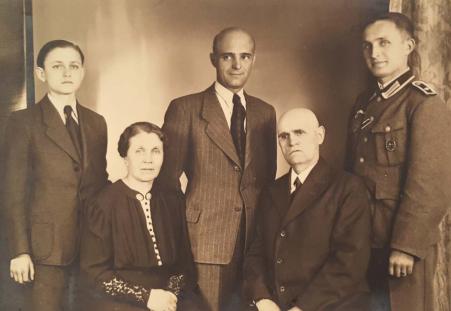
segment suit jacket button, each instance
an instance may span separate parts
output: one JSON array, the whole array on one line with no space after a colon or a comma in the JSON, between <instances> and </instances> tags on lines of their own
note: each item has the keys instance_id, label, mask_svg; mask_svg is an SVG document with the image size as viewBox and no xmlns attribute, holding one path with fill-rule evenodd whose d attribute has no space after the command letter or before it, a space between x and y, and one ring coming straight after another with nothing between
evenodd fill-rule
<instances>
[{"instance_id":1,"label":"suit jacket button","mask_svg":"<svg viewBox=\"0 0 451 311\"><path fill-rule=\"evenodd\" d=\"M235 171L239 172L240 171L240 167L236 165L233 167Z\"/></svg>"},{"instance_id":2,"label":"suit jacket button","mask_svg":"<svg viewBox=\"0 0 451 311\"><path fill-rule=\"evenodd\" d=\"M285 231L281 231L280 234L280 235L282 238L286 237L286 232Z\"/></svg>"},{"instance_id":3,"label":"suit jacket button","mask_svg":"<svg viewBox=\"0 0 451 311\"><path fill-rule=\"evenodd\" d=\"M283 263L283 259L282 258L278 258L276 262L278 264L279 264Z\"/></svg>"},{"instance_id":4,"label":"suit jacket button","mask_svg":"<svg viewBox=\"0 0 451 311\"><path fill-rule=\"evenodd\" d=\"M279 289L279 290L282 294L285 290L285 287L284 286L280 286Z\"/></svg>"},{"instance_id":5,"label":"suit jacket button","mask_svg":"<svg viewBox=\"0 0 451 311\"><path fill-rule=\"evenodd\" d=\"M75 172L78 172L80 169L79 165L74 165L74 167L73 168Z\"/></svg>"}]
</instances>

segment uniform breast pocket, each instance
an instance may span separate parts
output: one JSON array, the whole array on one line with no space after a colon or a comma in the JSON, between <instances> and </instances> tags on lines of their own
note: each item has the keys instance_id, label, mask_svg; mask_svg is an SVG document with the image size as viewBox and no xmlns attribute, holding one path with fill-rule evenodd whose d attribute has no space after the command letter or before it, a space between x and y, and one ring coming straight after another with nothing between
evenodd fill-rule
<instances>
[{"instance_id":1,"label":"uniform breast pocket","mask_svg":"<svg viewBox=\"0 0 451 311\"><path fill-rule=\"evenodd\" d=\"M406 151L406 124L401 120L385 120L384 122L380 122L374 125L371 131L374 137L377 161L380 164L386 166L395 166L401 164L405 161Z\"/></svg>"}]
</instances>

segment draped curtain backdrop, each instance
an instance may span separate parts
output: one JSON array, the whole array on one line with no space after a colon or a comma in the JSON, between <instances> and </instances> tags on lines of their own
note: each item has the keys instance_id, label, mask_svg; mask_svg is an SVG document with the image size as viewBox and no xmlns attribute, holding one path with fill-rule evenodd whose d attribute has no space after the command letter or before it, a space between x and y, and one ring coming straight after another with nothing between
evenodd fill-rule
<instances>
[{"instance_id":1,"label":"draped curtain backdrop","mask_svg":"<svg viewBox=\"0 0 451 311\"><path fill-rule=\"evenodd\" d=\"M451 19L451 0L390 0L390 11L403 13L411 18L415 26L418 41L417 48L421 58L421 68L416 68L420 73L421 79L432 83L439 95L450 109L451 107L451 26L450 21ZM437 298L434 302L435 306L427 306L426 310L448 311L451 310L451 212L441 224L441 240L439 250L439 259L438 268L435 274L434 283L434 294ZM451 165L451 163L444 163L444 165ZM449 133L444 133L444 135L449 135Z\"/></svg>"}]
</instances>

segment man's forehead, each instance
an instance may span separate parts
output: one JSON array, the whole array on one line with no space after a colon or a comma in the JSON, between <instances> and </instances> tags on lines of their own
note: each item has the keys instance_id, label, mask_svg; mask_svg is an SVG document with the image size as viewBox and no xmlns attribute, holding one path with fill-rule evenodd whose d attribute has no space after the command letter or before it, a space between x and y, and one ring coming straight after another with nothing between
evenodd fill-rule
<instances>
[{"instance_id":1,"label":"man's forehead","mask_svg":"<svg viewBox=\"0 0 451 311\"><path fill-rule=\"evenodd\" d=\"M399 36L401 35L401 32L392 21L381 20L367 26L364 31L363 34L363 40L373 40L381 38L386 38L390 37Z\"/></svg>"},{"instance_id":2,"label":"man's forehead","mask_svg":"<svg viewBox=\"0 0 451 311\"><path fill-rule=\"evenodd\" d=\"M249 53L252 53L254 48L254 44L253 40L251 36L245 32L241 31L232 31L225 34L218 40L217 45L218 50L222 52L226 52L231 51L238 50Z\"/></svg>"}]
</instances>

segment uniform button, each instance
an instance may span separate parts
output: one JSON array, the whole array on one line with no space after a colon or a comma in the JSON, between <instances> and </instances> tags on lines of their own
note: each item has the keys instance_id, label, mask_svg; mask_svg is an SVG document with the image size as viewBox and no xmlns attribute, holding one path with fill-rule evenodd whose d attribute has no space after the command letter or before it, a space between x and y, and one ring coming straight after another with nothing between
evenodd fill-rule
<instances>
[{"instance_id":1,"label":"uniform button","mask_svg":"<svg viewBox=\"0 0 451 311\"><path fill-rule=\"evenodd\" d=\"M363 140L366 144L368 142L368 138L366 137L364 137Z\"/></svg>"},{"instance_id":2,"label":"uniform button","mask_svg":"<svg viewBox=\"0 0 451 311\"><path fill-rule=\"evenodd\" d=\"M378 96L376 100L378 102L380 102L382 100L380 96Z\"/></svg>"},{"instance_id":3,"label":"uniform button","mask_svg":"<svg viewBox=\"0 0 451 311\"><path fill-rule=\"evenodd\" d=\"M360 157L359 160L360 163L364 163L365 161L366 160L362 157Z\"/></svg>"},{"instance_id":4,"label":"uniform button","mask_svg":"<svg viewBox=\"0 0 451 311\"><path fill-rule=\"evenodd\" d=\"M235 164L234 169L235 171L239 172L240 171L240 167L236 165Z\"/></svg>"},{"instance_id":5,"label":"uniform button","mask_svg":"<svg viewBox=\"0 0 451 311\"><path fill-rule=\"evenodd\" d=\"M391 128L388 124L385 128L385 132L390 132L391 130Z\"/></svg>"},{"instance_id":6,"label":"uniform button","mask_svg":"<svg viewBox=\"0 0 451 311\"><path fill-rule=\"evenodd\" d=\"M285 231L281 231L280 234L280 235L282 238L286 237L286 232Z\"/></svg>"},{"instance_id":7,"label":"uniform button","mask_svg":"<svg viewBox=\"0 0 451 311\"><path fill-rule=\"evenodd\" d=\"M241 211L241 207L237 206L233 209L237 212Z\"/></svg>"},{"instance_id":8,"label":"uniform button","mask_svg":"<svg viewBox=\"0 0 451 311\"><path fill-rule=\"evenodd\" d=\"M283 263L283 259L282 258L278 258L276 262L278 264L279 264Z\"/></svg>"},{"instance_id":9,"label":"uniform button","mask_svg":"<svg viewBox=\"0 0 451 311\"><path fill-rule=\"evenodd\" d=\"M279 289L279 290L282 294L285 290L285 287L284 286L280 286Z\"/></svg>"}]
</instances>

